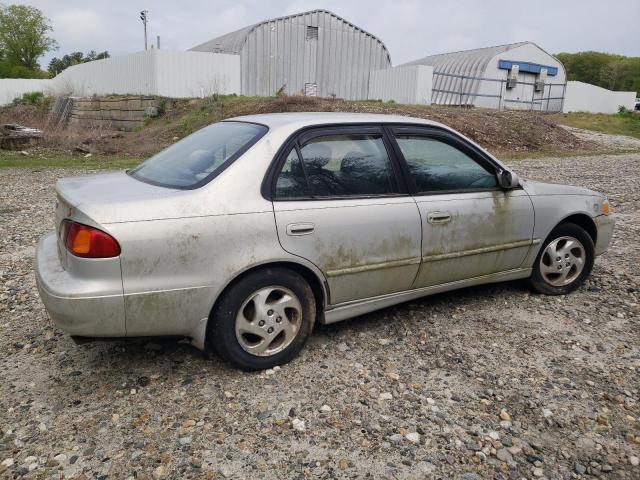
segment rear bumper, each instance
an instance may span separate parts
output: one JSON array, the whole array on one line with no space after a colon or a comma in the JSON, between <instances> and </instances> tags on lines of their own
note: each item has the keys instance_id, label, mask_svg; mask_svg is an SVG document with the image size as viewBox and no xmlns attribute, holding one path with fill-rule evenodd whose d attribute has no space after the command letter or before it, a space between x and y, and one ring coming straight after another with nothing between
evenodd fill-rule
<instances>
[{"instance_id":1,"label":"rear bumper","mask_svg":"<svg viewBox=\"0 0 640 480\"><path fill-rule=\"evenodd\" d=\"M75 268L75 274L72 268L64 269L59 260L57 249L57 238L53 232L40 238L36 252L35 271L37 286L43 303L51 318L57 326L70 335L92 337L118 337L125 336L125 314L121 280L119 287L113 279L113 273L120 268L118 259L77 259L83 263ZM111 279L101 281L101 277Z\"/></svg>"},{"instance_id":2,"label":"rear bumper","mask_svg":"<svg viewBox=\"0 0 640 480\"><path fill-rule=\"evenodd\" d=\"M601 215L594 218L597 229L597 239L595 247L595 254L599 255L605 252L608 248L611 242L615 225L615 215Z\"/></svg>"}]
</instances>

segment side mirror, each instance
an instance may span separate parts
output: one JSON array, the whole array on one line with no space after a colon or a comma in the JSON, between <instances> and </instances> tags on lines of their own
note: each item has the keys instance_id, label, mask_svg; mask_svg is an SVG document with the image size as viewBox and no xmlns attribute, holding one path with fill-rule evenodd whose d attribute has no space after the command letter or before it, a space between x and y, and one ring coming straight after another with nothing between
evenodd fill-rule
<instances>
[{"instance_id":1,"label":"side mirror","mask_svg":"<svg viewBox=\"0 0 640 480\"><path fill-rule=\"evenodd\" d=\"M497 174L498 182L500 186L505 189L512 189L517 188L520 184L519 178L516 173L509 170L503 170Z\"/></svg>"}]
</instances>

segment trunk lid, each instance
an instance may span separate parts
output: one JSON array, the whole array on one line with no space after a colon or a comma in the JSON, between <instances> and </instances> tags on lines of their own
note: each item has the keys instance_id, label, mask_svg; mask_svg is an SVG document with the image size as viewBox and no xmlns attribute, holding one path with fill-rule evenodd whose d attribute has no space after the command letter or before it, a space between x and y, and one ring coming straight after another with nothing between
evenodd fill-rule
<instances>
[{"instance_id":1,"label":"trunk lid","mask_svg":"<svg viewBox=\"0 0 640 480\"><path fill-rule=\"evenodd\" d=\"M60 205L72 208L75 214L80 213L101 224L160 219L173 215L167 208L171 204L169 200L181 195L188 195L190 191L181 190L151 185L135 179L123 172L104 174L80 177L73 177L60 179L55 186Z\"/></svg>"},{"instance_id":2,"label":"trunk lid","mask_svg":"<svg viewBox=\"0 0 640 480\"><path fill-rule=\"evenodd\" d=\"M179 191L179 190L151 185L135 179L124 172L114 172L105 174L77 177L64 178L59 180L56 187L58 194L63 196L66 202L73 207L77 207L83 204L119 204L134 201L146 200L165 197Z\"/></svg>"}]
</instances>

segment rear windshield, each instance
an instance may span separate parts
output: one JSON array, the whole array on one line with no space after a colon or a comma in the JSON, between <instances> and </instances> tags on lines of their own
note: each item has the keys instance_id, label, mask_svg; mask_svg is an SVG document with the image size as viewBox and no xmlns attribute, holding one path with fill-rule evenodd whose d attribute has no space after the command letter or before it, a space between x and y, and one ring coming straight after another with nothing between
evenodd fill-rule
<instances>
[{"instance_id":1,"label":"rear windshield","mask_svg":"<svg viewBox=\"0 0 640 480\"><path fill-rule=\"evenodd\" d=\"M232 162L241 155L266 133L267 127L256 124L241 122L221 122L213 124L194 133L158 153L130 171L130 175L139 180L156 185L182 189L196 188L206 183L220 173Z\"/></svg>"}]
</instances>

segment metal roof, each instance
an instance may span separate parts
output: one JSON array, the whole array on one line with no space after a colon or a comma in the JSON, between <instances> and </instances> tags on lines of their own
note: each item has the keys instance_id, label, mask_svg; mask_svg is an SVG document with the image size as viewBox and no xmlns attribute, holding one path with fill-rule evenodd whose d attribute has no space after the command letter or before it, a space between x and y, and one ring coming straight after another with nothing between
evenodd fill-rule
<instances>
[{"instance_id":1,"label":"metal roof","mask_svg":"<svg viewBox=\"0 0 640 480\"><path fill-rule=\"evenodd\" d=\"M260 26L273 22L302 16L317 13L321 13L329 15L349 25L363 34L368 36L377 41L387 53L390 62L390 56L383 42L377 37L345 19L326 9L316 9L309 11L265 20L218 37L191 48L190 50L223 53L239 54L251 32Z\"/></svg>"},{"instance_id":2,"label":"metal roof","mask_svg":"<svg viewBox=\"0 0 640 480\"><path fill-rule=\"evenodd\" d=\"M403 65L413 65L417 64L433 66L434 71L446 73L462 74L462 73L473 76L481 76L489 62L493 58L497 55L522 46L528 44L532 44L532 42L520 42L509 44L440 54L433 55L409 62Z\"/></svg>"},{"instance_id":3,"label":"metal roof","mask_svg":"<svg viewBox=\"0 0 640 480\"><path fill-rule=\"evenodd\" d=\"M259 24L254 24L223 35L191 48L192 51L202 51L220 53L239 54L250 32L254 30Z\"/></svg>"}]
</instances>

